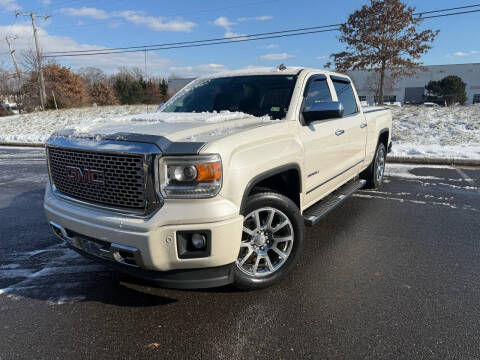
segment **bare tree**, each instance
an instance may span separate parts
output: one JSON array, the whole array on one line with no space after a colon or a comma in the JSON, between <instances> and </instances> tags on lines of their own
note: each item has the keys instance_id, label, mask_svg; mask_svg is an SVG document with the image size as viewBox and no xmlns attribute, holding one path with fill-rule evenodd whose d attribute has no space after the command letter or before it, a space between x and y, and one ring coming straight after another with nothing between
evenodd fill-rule
<instances>
[{"instance_id":1,"label":"bare tree","mask_svg":"<svg viewBox=\"0 0 480 360\"><path fill-rule=\"evenodd\" d=\"M370 0L370 4L364 6L350 15L348 21L341 25L339 41L347 44L346 51L332 54L333 61L337 70L343 72L350 70L367 69L372 69L379 73L379 89L378 93L379 103L383 103L385 79L387 69L393 81L400 76L413 74L421 64L419 60L424 53L431 49L431 45L439 31L425 30L420 32L416 29L422 21L421 16L414 15L415 8L409 7L400 0ZM327 68L332 64L328 63Z\"/></svg>"},{"instance_id":2,"label":"bare tree","mask_svg":"<svg viewBox=\"0 0 480 360\"><path fill-rule=\"evenodd\" d=\"M96 83L105 83L107 80L107 76L104 71L98 68L94 67L83 67L78 70L78 74L83 78L89 91L91 90Z\"/></svg>"}]
</instances>

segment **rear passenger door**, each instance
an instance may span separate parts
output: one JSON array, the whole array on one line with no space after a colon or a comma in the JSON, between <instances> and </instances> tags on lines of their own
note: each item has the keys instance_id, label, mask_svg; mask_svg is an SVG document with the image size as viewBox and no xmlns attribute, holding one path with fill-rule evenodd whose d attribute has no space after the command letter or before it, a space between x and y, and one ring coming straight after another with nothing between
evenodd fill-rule
<instances>
[{"instance_id":1,"label":"rear passenger door","mask_svg":"<svg viewBox=\"0 0 480 360\"><path fill-rule=\"evenodd\" d=\"M367 132L364 116L360 110L350 79L345 77L330 75L338 101L344 106L344 116L338 124L338 128L335 133L342 148L336 156L336 158L341 165L341 173L338 174L338 180L343 183L357 174L365 158L365 151Z\"/></svg>"}]
</instances>

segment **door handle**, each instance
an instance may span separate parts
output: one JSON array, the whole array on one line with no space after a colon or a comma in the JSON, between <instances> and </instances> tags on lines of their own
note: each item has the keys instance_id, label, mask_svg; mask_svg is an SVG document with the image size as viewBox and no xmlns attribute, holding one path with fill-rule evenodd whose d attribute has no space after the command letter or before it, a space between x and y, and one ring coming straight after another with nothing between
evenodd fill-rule
<instances>
[{"instance_id":1,"label":"door handle","mask_svg":"<svg viewBox=\"0 0 480 360\"><path fill-rule=\"evenodd\" d=\"M339 136L345 133L346 132L342 129L338 129L340 130L336 130L335 133L336 136Z\"/></svg>"},{"instance_id":2,"label":"door handle","mask_svg":"<svg viewBox=\"0 0 480 360\"><path fill-rule=\"evenodd\" d=\"M360 128L364 128L368 126L367 123L362 123L360 126Z\"/></svg>"}]
</instances>

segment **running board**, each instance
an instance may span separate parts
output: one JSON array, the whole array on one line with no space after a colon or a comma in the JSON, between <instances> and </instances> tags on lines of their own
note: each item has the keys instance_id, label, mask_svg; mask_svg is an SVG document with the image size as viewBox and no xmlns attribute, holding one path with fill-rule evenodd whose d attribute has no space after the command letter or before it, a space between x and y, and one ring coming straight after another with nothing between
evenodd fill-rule
<instances>
[{"instance_id":1,"label":"running board","mask_svg":"<svg viewBox=\"0 0 480 360\"><path fill-rule=\"evenodd\" d=\"M349 197L355 192L363 187L366 183L366 181L362 179L349 182L333 192L318 202L307 209L303 213L304 221L307 226L312 226L316 223L329 212Z\"/></svg>"}]
</instances>

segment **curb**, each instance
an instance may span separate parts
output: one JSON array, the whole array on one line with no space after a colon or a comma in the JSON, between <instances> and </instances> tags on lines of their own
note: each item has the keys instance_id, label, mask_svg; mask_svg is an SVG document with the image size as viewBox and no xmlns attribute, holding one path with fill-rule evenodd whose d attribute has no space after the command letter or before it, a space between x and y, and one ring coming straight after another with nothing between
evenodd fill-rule
<instances>
[{"instance_id":1,"label":"curb","mask_svg":"<svg viewBox=\"0 0 480 360\"><path fill-rule=\"evenodd\" d=\"M43 143L33 143L7 142L0 142L0 146L4 146L19 147L45 147L45 144Z\"/></svg>"},{"instance_id":2,"label":"curb","mask_svg":"<svg viewBox=\"0 0 480 360\"><path fill-rule=\"evenodd\" d=\"M480 166L480 159L451 158L437 158L415 157L396 156L388 155L387 160L388 163L395 163L427 165L448 165L453 166L457 165L470 166ZM0 142L0 146L23 147L36 147L41 148L45 147L45 143L27 143L5 142Z\"/></svg>"},{"instance_id":3,"label":"curb","mask_svg":"<svg viewBox=\"0 0 480 360\"><path fill-rule=\"evenodd\" d=\"M470 166L480 166L480 159L451 158L437 158L415 157L393 156L387 156L387 162L390 163L418 164L429 165L448 165L453 166L457 165Z\"/></svg>"}]
</instances>

